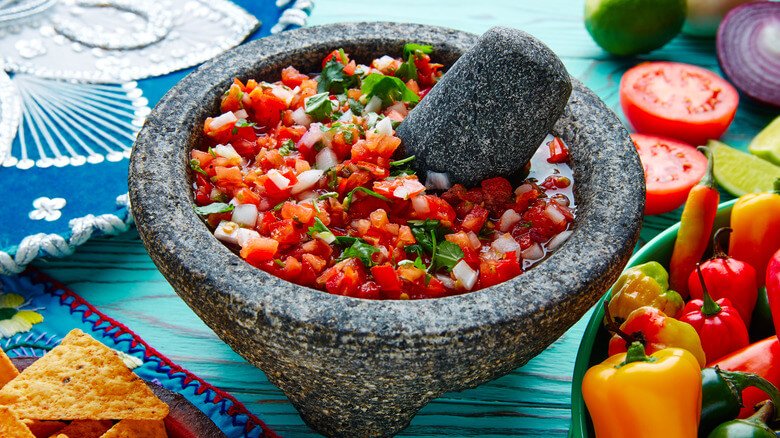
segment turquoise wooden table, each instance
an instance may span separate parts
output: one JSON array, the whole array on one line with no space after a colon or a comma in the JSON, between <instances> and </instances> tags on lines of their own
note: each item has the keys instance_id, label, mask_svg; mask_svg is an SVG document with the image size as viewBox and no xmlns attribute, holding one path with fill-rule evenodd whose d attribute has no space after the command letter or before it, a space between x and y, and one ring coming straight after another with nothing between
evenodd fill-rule
<instances>
[{"instance_id":1,"label":"turquoise wooden table","mask_svg":"<svg viewBox=\"0 0 780 438\"><path fill-rule=\"evenodd\" d=\"M66 284L104 312L121 321L170 358L215 385L233 394L282 436L314 436L279 390L267 382L262 372L248 364L215 336L177 296L154 266L134 230L117 237L96 239L79 248L72 256L60 260L38 261L35 265ZM618 113L617 86L622 72L639 62L640 58L616 60L608 56L591 41L582 24L582 0L507 0L484 2L461 0L436 1L430 0L363 1L353 0L318 0L309 22L313 25L344 21L408 21L439 25L480 33L495 25L511 26L525 30L540 38L562 57L570 73L590 86ZM426 406L402 434L411 436L535 436L566 435L570 422L570 391L572 368L585 321L581 321L542 354L511 374L471 390L447 394ZM713 40L679 37L663 49L641 58L683 61L717 70ZM743 100L734 123L723 139L730 144L744 148L751 137L777 113ZM678 220L680 211L646 220L642 235L643 242Z\"/></svg>"}]
</instances>

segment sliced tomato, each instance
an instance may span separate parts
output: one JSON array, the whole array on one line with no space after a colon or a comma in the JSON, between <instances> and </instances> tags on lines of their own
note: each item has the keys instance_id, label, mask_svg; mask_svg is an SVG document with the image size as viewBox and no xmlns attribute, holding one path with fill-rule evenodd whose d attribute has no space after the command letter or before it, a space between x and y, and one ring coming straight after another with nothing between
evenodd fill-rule
<instances>
[{"instance_id":1,"label":"sliced tomato","mask_svg":"<svg viewBox=\"0 0 780 438\"><path fill-rule=\"evenodd\" d=\"M645 215L661 214L676 209L686 201L688 194L692 187L698 183L705 174L707 163L706 157L691 145L670 139L640 134L631 134L632 138L639 154L644 169L646 184L646 196Z\"/></svg>"},{"instance_id":2,"label":"sliced tomato","mask_svg":"<svg viewBox=\"0 0 780 438\"><path fill-rule=\"evenodd\" d=\"M666 62L649 62L640 64L630 69L623 75L620 85L620 100L622 108L627 118L636 131L647 134L652 134L679 139L695 145L703 144L709 139L717 139L724 133L734 118L739 98L736 90L727 82L709 70L687 64Z\"/></svg>"}]
</instances>

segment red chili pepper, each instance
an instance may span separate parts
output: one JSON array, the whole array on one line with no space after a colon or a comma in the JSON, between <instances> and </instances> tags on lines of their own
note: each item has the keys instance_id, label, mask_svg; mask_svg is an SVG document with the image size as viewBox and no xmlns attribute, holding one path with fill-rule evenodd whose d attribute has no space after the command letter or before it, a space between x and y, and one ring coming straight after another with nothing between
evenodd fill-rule
<instances>
[{"instance_id":1,"label":"red chili pepper","mask_svg":"<svg viewBox=\"0 0 780 438\"><path fill-rule=\"evenodd\" d=\"M776 333L780 333L780 250L778 250L770 259L766 269L766 289Z\"/></svg>"},{"instance_id":2,"label":"red chili pepper","mask_svg":"<svg viewBox=\"0 0 780 438\"><path fill-rule=\"evenodd\" d=\"M728 256L723 250L720 244L720 233L730 232L732 228L721 228L716 231L713 241L714 256L701 264L701 270L710 293L713 299L728 298L739 313L746 326L750 326L751 319L758 295L755 269L750 265ZM690 296L697 299L702 299L702 285L695 271L690 274L688 281Z\"/></svg>"},{"instance_id":3,"label":"red chili pepper","mask_svg":"<svg viewBox=\"0 0 780 438\"><path fill-rule=\"evenodd\" d=\"M780 386L780 343L775 335L750 345L716 361L707 365L709 367L717 366L724 370L754 373L764 378L776 386ZM743 390L742 395L743 407L739 414L739 418L746 418L754 412L753 408L758 402L768 399L769 395L757 388L753 387Z\"/></svg>"},{"instance_id":4,"label":"red chili pepper","mask_svg":"<svg viewBox=\"0 0 780 438\"><path fill-rule=\"evenodd\" d=\"M548 145L550 153L550 157L546 160L550 163L562 163L568 161L569 157L569 152L566 146L559 137L555 137Z\"/></svg>"},{"instance_id":5,"label":"red chili pepper","mask_svg":"<svg viewBox=\"0 0 780 438\"><path fill-rule=\"evenodd\" d=\"M684 308L680 321L690 324L699 335L703 349L708 361L720 358L732 352L743 348L749 344L749 338L746 326L739 314L728 298L721 298L716 301L710 296L701 265L697 265L696 273L700 282L700 287L703 291L703 299L694 299L688 302Z\"/></svg>"},{"instance_id":6,"label":"red chili pepper","mask_svg":"<svg viewBox=\"0 0 780 438\"><path fill-rule=\"evenodd\" d=\"M677 291L684 298L688 298L688 278L697 263L701 260L708 245L719 201L719 193L716 187L713 172L713 156L708 148L701 146L697 148L706 155L708 159L707 171L699 184L693 187L689 193L682 215L680 226L675 243L670 263L670 288Z\"/></svg>"}]
</instances>

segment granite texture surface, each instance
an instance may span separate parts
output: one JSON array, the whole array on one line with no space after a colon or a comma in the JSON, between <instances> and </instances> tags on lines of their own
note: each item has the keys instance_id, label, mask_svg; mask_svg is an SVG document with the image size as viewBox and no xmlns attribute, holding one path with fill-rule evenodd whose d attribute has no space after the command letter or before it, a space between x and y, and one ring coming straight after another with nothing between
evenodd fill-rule
<instances>
[{"instance_id":1,"label":"granite texture surface","mask_svg":"<svg viewBox=\"0 0 780 438\"><path fill-rule=\"evenodd\" d=\"M506 373L538 354L576 321L614 281L629 258L638 235L644 201L643 171L626 129L593 93L572 78L573 90L562 115L552 129L570 145L578 209L573 236L549 258L519 277L476 293L440 299L416 301L371 301L332 295L286 282L248 265L215 238L194 211L187 153L199 140L203 120L218 110L220 97L234 77L276 80L282 67L293 64L303 71L317 71L321 58L339 46L364 63L378 55L399 53L404 43L412 41L435 45L437 61L450 65L477 40L475 35L442 28L414 24L352 23L295 30L241 46L205 64L170 91L150 115L134 147L129 178L130 196L139 232L156 265L190 307L232 348L265 372L269 380L283 390L310 426L327 436L388 436L404 428L420 407L444 392L472 387Z\"/></svg>"},{"instance_id":2,"label":"granite texture surface","mask_svg":"<svg viewBox=\"0 0 780 438\"><path fill-rule=\"evenodd\" d=\"M515 29L494 27L481 36L472 47L459 58L430 92L409 114L397 131L407 155L415 155L414 165L418 175L424 176L430 171L448 174L450 182L473 186L477 185L484 179L497 176L512 178L518 176L561 115L572 89L568 74L560 59L544 44L525 32Z\"/></svg>"}]
</instances>

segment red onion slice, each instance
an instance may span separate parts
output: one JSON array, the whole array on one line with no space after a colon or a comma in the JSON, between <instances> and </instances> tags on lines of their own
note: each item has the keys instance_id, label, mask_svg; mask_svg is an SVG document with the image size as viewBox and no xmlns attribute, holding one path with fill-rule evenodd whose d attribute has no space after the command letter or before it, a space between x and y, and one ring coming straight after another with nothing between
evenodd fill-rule
<instances>
[{"instance_id":1,"label":"red onion slice","mask_svg":"<svg viewBox=\"0 0 780 438\"><path fill-rule=\"evenodd\" d=\"M745 4L735 8L728 13L719 27L717 37L717 51L719 63L723 71L733 84L744 93L754 99L780 108L780 44L780 3L772 1L759 1Z\"/></svg>"}]
</instances>

